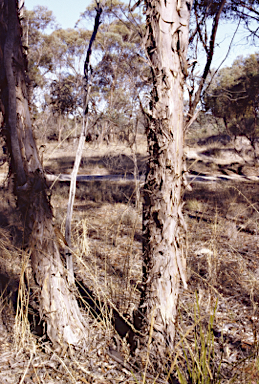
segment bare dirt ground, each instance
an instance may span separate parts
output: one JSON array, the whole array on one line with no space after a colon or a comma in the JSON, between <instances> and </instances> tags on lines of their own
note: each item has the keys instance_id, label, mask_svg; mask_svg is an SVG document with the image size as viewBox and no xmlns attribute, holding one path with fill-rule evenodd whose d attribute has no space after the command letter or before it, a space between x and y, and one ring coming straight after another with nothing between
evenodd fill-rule
<instances>
[{"instance_id":1,"label":"bare dirt ground","mask_svg":"<svg viewBox=\"0 0 259 384\"><path fill-rule=\"evenodd\" d=\"M135 207L135 182L99 182L78 183L73 218L73 247L76 277L82 310L91 324L90 339L79 348L61 353L54 351L49 341L41 335L40 320L29 302L33 301L28 292L30 273L29 251L22 249L23 234L11 192L6 186L1 188L0 255L0 313L0 383L111 383L166 382L166 375L161 375L156 381L157 373L152 364L156 358L146 354L136 356L137 362L130 358L128 345L124 337L131 329L128 325L132 320L133 310L137 307L140 294L142 233L141 207L138 212ZM204 371L205 383L259 383L258 352L259 249L258 245L259 195L259 184L255 182L222 182L192 183L193 190L184 194L184 213L188 226L187 262L188 270L188 290L181 289L176 345L166 369L172 369L177 384L181 372L186 378L186 383L203 382L188 375L188 363L191 372ZM112 147L91 145L87 144L82 161L81 173L96 174L132 174L134 166L134 156L128 147L116 144ZM47 173L71 173L74 149L69 142L54 150L56 143L41 149ZM52 183L52 203L57 227L63 234L69 187L67 182ZM144 140L139 143L137 154L139 173L144 173L147 159ZM204 166L213 174L215 166L201 163L195 172L201 172ZM20 278L25 270L26 284ZM141 376L147 366L147 377ZM18 301L20 310L14 310ZM202 354L206 355L206 365L203 358ZM29 314L30 325L26 320Z\"/></svg>"}]
</instances>

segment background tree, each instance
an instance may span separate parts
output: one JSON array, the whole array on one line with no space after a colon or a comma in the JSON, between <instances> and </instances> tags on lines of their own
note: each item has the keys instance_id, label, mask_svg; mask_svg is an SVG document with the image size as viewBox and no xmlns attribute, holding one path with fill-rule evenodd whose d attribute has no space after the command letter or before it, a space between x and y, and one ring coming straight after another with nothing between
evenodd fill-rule
<instances>
[{"instance_id":1,"label":"background tree","mask_svg":"<svg viewBox=\"0 0 259 384\"><path fill-rule=\"evenodd\" d=\"M58 141L61 142L61 137L63 125L62 122L62 118L67 118L69 114L73 114L76 110L78 106L78 96L75 90L75 86L76 82L74 77L71 74L66 77L62 78L59 80L54 80L50 85L51 94L50 95L50 106L53 114L57 117L58 127Z\"/></svg>"},{"instance_id":2,"label":"background tree","mask_svg":"<svg viewBox=\"0 0 259 384\"><path fill-rule=\"evenodd\" d=\"M112 2L107 0L104 5L104 10L102 24L98 32L96 42L95 56L97 59L97 63L93 68L94 73L93 80L93 90L91 98L92 113L95 115L95 130L101 141L104 136L107 140L111 136L128 140L134 126L139 109L139 97L142 97L150 83L150 74L141 45L141 38L143 30L143 25L139 16L130 13L126 4L119 1ZM81 20L87 19L92 19L94 3L92 3L82 15Z\"/></svg>"},{"instance_id":3,"label":"background tree","mask_svg":"<svg viewBox=\"0 0 259 384\"><path fill-rule=\"evenodd\" d=\"M189 96L189 106L186 118L188 125L197 117L195 112L204 91L207 77L210 73L210 70L214 54L216 38L219 24L220 17L224 14L226 6L226 0L215 1L207 0L194 0L191 22L191 26L189 38L189 54L188 61L185 62L185 72L188 76L186 84ZM199 61L200 52L205 53L205 66L201 66L201 70L195 73L196 65Z\"/></svg>"},{"instance_id":4,"label":"background tree","mask_svg":"<svg viewBox=\"0 0 259 384\"><path fill-rule=\"evenodd\" d=\"M25 10L22 22L23 26L23 44L26 48L28 63L28 72L30 80L30 93L31 103L34 113L34 124L37 128L37 136L42 137L47 136L56 137L60 136L64 125L72 125L72 119L65 119L70 113L67 109L72 109L75 117L79 118L82 114L82 95L83 81L82 72L84 55L90 38L90 31L83 29L58 29L51 11L44 7L38 6L31 11ZM74 102L71 108L67 106L64 111L61 104L64 106L65 98L68 103L68 90L70 90L70 102ZM58 106L56 97L58 89L63 93L62 101ZM58 127L57 132L53 132L54 125ZM53 119L53 111L55 115L56 125ZM46 132L47 127L50 132ZM51 29L55 30L50 33ZM49 122L46 124L42 122Z\"/></svg>"},{"instance_id":5,"label":"background tree","mask_svg":"<svg viewBox=\"0 0 259 384\"><path fill-rule=\"evenodd\" d=\"M95 47L93 51L94 61L94 71L92 92L89 104L89 114L90 122L89 127L100 140L104 138L108 141L113 137L131 141L134 136L131 133L135 126L135 122L139 111L139 97L143 96L150 83L150 72L141 47L141 38L143 30L143 24L139 15L130 13L127 6L119 1L114 2L105 1L102 19L102 24L98 33ZM35 106L35 125L38 129L37 136L42 137L46 135L46 127L42 125L42 121L49 121L48 127L52 126L53 101L49 96L59 84L64 83L64 79L69 79L73 88L74 116L78 119L82 119L82 96L83 80L81 75L84 55L91 33L83 24L85 20L92 22L95 16L95 3L93 2L81 16L81 20L76 29L57 29L52 13L43 7L37 7L32 11L26 11L23 22L24 30L23 44L28 46L29 75L32 79L32 100ZM57 119L58 133L52 132L46 136L59 136L64 124L63 117L68 114L63 115L55 111L55 119ZM53 32L46 34L46 28L54 28ZM67 122L71 125L72 120L67 118ZM39 132L44 129L44 135ZM40 103L43 107L39 107Z\"/></svg>"},{"instance_id":6,"label":"background tree","mask_svg":"<svg viewBox=\"0 0 259 384\"><path fill-rule=\"evenodd\" d=\"M255 42L258 36L259 5L257 0L231 1L219 0L214 1L210 0L194 0L190 23L189 50L187 66L189 75L186 84L189 95L189 107L186 116L187 125L190 126L192 120L197 117L197 113L196 109L205 92L210 81L206 82L207 78L211 76L211 66L215 50L220 48L220 44L217 48L216 38L220 20L223 21L233 22L236 27L231 40L230 45L224 54L220 65L217 70L213 69L215 75L226 59L236 34L241 27L248 31L244 36L244 40ZM203 56L205 53L206 63L203 69Z\"/></svg>"},{"instance_id":7,"label":"background tree","mask_svg":"<svg viewBox=\"0 0 259 384\"><path fill-rule=\"evenodd\" d=\"M43 87L45 83L45 75L53 69L51 40L46 32L47 29L50 30L57 27L53 13L47 7L37 6L31 11L25 9L22 20L23 33L22 37L22 41L28 61L28 70L32 91L37 87Z\"/></svg>"},{"instance_id":8,"label":"background tree","mask_svg":"<svg viewBox=\"0 0 259 384\"><path fill-rule=\"evenodd\" d=\"M213 116L223 119L227 132L235 135L239 135L243 134L252 139L257 135L258 131L259 85L259 58L258 54L253 54L246 58L240 57L236 60L231 67L221 69L215 76L211 84L204 97L205 110L211 112Z\"/></svg>"}]
</instances>

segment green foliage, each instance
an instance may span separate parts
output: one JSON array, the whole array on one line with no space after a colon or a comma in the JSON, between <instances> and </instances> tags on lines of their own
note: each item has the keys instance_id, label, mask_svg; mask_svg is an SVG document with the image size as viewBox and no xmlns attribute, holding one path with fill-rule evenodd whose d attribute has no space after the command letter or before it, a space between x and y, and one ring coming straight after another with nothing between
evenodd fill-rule
<instances>
[{"instance_id":1,"label":"green foliage","mask_svg":"<svg viewBox=\"0 0 259 384\"><path fill-rule=\"evenodd\" d=\"M208 91L204 97L205 109L211 112L214 117L223 118L227 131L235 135L242 134L252 138L258 133L259 123L258 119L259 105L259 54L253 54L246 58L239 57L231 67L221 69L215 76Z\"/></svg>"},{"instance_id":2,"label":"green foliage","mask_svg":"<svg viewBox=\"0 0 259 384\"><path fill-rule=\"evenodd\" d=\"M149 86L150 80L150 72L141 47L141 41L144 27L140 16L129 12L126 4L120 1L112 1L108 0L103 5L102 23L100 27L93 47L92 60L93 72L89 106L89 116L95 134L105 139L110 132L125 139L136 125L134 121L139 120L139 98ZM95 2L92 2L81 16L76 29L58 29L51 11L44 7L37 7L30 11L26 10L23 22L23 43L26 49L28 61L28 72L31 82L31 89L35 104L41 103L44 113L52 114L63 117L72 113L78 116L82 113L82 98L84 93L83 66L87 49L92 31L87 29L93 22L95 15ZM82 25L85 20L88 22L86 28ZM46 100L42 106L42 98ZM39 88L43 90L37 92Z\"/></svg>"},{"instance_id":3,"label":"green foliage","mask_svg":"<svg viewBox=\"0 0 259 384\"><path fill-rule=\"evenodd\" d=\"M185 336L183 337L182 346L186 368L187 368L187 376L181 370L178 363L177 368L178 379L181 384L219 384L221 381L219 375L221 363L217 364L214 348L214 342L213 325L217 307L217 302L213 312L210 317L206 331L202 325L203 319L200 313L199 303L197 293L196 294L196 304L194 308L194 320L196 325L194 329L194 346L189 343Z\"/></svg>"},{"instance_id":4,"label":"green foliage","mask_svg":"<svg viewBox=\"0 0 259 384\"><path fill-rule=\"evenodd\" d=\"M132 130L139 108L139 96L149 87L150 81L150 71L145 60L141 45L143 26L141 19L138 15L132 15L128 10L127 6L122 1L106 1L103 7L103 19L97 35L95 46L95 57L99 58L93 69L94 73L91 100L91 104L92 110L95 114L95 121L98 122L98 129L107 132L111 130L116 134L122 131ZM93 18L95 4L92 2L81 17L81 21L85 19L88 20Z\"/></svg>"},{"instance_id":5,"label":"green foliage","mask_svg":"<svg viewBox=\"0 0 259 384\"><path fill-rule=\"evenodd\" d=\"M247 37L251 37L254 39L258 38L257 23L259 19L258 7L259 3L258 0L230 0L225 3L221 17L225 19L225 20L238 21L242 23L245 29L247 29L248 33ZM218 11L221 5L222 0L195 0L194 2L195 14L199 16L201 15L204 19L213 17Z\"/></svg>"},{"instance_id":6,"label":"green foliage","mask_svg":"<svg viewBox=\"0 0 259 384\"><path fill-rule=\"evenodd\" d=\"M78 30L72 29L62 30L64 29L57 29L55 22L55 18L50 10L45 7L37 6L31 11L25 10L24 17L22 21L23 31L23 44L27 53L28 65L28 73L30 80L32 90L36 89L38 86L42 88L48 87L50 82L58 80L60 82L60 77L62 78L73 75L76 79L74 86L75 87L80 83L79 79L82 71L82 59L85 55L91 32L87 30L79 29ZM54 29L53 33L50 29Z\"/></svg>"},{"instance_id":7,"label":"green foliage","mask_svg":"<svg viewBox=\"0 0 259 384\"><path fill-rule=\"evenodd\" d=\"M52 42L46 32L47 28L49 30L56 27L55 18L50 10L42 6L37 6L31 11L25 9L24 13L24 17L22 21L23 33L22 41L27 53L28 65L28 71L32 88L38 86L42 86L46 83L42 72L42 70L45 74L53 69L52 54L53 56Z\"/></svg>"},{"instance_id":8,"label":"green foliage","mask_svg":"<svg viewBox=\"0 0 259 384\"><path fill-rule=\"evenodd\" d=\"M200 139L210 136L220 134L224 134L226 131L225 125L222 118L218 118L209 113L205 113L204 111L200 111L197 118L189 128L186 134L186 140L190 140L194 143L195 143Z\"/></svg>"},{"instance_id":9,"label":"green foliage","mask_svg":"<svg viewBox=\"0 0 259 384\"><path fill-rule=\"evenodd\" d=\"M51 91L51 97L50 95L51 103L51 108L54 114L63 115L71 113L75 110L77 102L75 93L73 91L74 78L71 75L60 80L55 80L52 82L50 87Z\"/></svg>"},{"instance_id":10,"label":"green foliage","mask_svg":"<svg viewBox=\"0 0 259 384\"><path fill-rule=\"evenodd\" d=\"M52 43L53 47L53 64L58 72L69 73L71 72L75 75L79 76L82 72L82 63L85 57L91 34L91 31L80 29L77 30L68 28L67 30L61 29L55 30L49 37Z\"/></svg>"}]
</instances>

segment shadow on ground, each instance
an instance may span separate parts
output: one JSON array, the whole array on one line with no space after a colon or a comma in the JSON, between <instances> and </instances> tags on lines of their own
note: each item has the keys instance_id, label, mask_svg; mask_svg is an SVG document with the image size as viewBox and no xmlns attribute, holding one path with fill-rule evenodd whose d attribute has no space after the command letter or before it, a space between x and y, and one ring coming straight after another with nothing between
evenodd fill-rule
<instances>
[{"instance_id":1,"label":"shadow on ground","mask_svg":"<svg viewBox=\"0 0 259 384\"><path fill-rule=\"evenodd\" d=\"M134 171L134 163L132 157L123 154L117 155L107 154L103 156L86 157L82 157L80 165L80 174L91 174L91 170L105 170L105 174L116 175L132 175ZM45 169L47 173L52 173L57 174L62 173L66 174L71 172L74 163L75 157L73 156L65 156L51 159L51 165L47 165ZM147 160L147 156L136 154L137 160L138 171L140 175L145 173L146 166Z\"/></svg>"},{"instance_id":2,"label":"shadow on ground","mask_svg":"<svg viewBox=\"0 0 259 384\"><path fill-rule=\"evenodd\" d=\"M128 204L135 205L136 199L135 189L135 185L134 181L113 181L102 180L98 181L77 182L76 189L76 200L75 205L77 205L77 201L80 201L84 205L88 206L90 201L94 202L100 205L104 203L123 203ZM56 182L53 188L53 193L63 197L66 199L69 195L70 182L69 181L65 182ZM81 211L83 209L81 205L76 208Z\"/></svg>"}]
</instances>

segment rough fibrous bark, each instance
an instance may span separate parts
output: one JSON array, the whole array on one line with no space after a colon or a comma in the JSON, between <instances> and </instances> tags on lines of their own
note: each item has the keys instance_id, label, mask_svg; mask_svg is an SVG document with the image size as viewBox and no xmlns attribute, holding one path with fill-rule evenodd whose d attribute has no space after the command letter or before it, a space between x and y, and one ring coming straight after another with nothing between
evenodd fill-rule
<instances>
[{"instance_id":1,"label":"rough fibrous bark","mask_svg":"<svg viewBox=\"0 0 259 384\"><path fill-rule=\"evenodd\" d=\"M144 189L143 227L144 237L143 292L140 305L140 312L142 316L141 328L148 330L152 317L154 321L154 330L151 349L154 354L164 355L166 350L173 347L180 279L186 288L185 259L183 252L183 245L186 229L182 211L183 159L183 89L185 78L187 74L186 55L188 46L189 22L192 1L160 0L145 0L147 24L145 46L153 76L153 88L151 96L150 111L146 114L146 126L149 152L150 156Z\"/></svg>"},{"instance_id":2,"label":"rough fibrous bark","mask_svg":"<svg viewBox=\"0 0 259 384\"><path fill-rule=\"evenodd\" d=\"M26 65L21 43L21 29L18 16L17 0L0 0L0 104L2 115L2 131L6 138L11 157L11 170L13 175L15 192L24 227L26 245L30 247L33 271L38 288L40 307L40 314L47 324L47 332L51 340L56 344L77 344L85 335L85 331L78 306L73 294L69 290L66 278L66 271L63 266L60 257L52 221L53 216L42 166L32 132L27 92Z\"/></svg>"}]
</instances>

